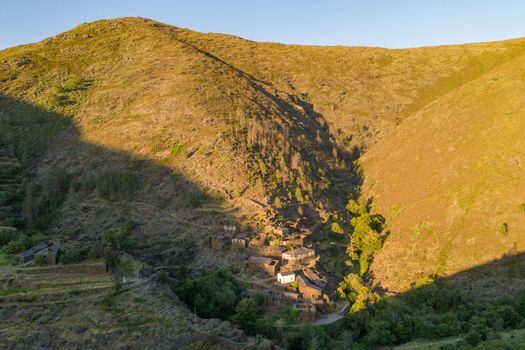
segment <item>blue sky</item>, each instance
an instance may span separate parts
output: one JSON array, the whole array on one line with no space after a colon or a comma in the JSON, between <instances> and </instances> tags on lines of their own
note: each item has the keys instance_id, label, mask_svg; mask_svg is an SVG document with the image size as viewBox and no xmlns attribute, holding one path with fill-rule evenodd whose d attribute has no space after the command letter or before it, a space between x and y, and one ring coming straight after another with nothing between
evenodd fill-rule
<instances>
[{"instance_id":1,"label":"blue sky","mask_svg":"<svg viewBox=\"0 0 525 350\"><path fill-rule=\"evenodd\" d=\"M129 16L141 16L182 27L204 32L218 32L232 34L258 41L273 41L287 43L327 45L378 46L395 48L498 40L525 36L525 1L519 0L325 0L251 0L191 0L185 1L171 0L70 0L66 1L46 0L7 0L2 2L0 14L0 49L40 40L67 30L79 24L99 19Z\"/></svg>"}]
</instances>

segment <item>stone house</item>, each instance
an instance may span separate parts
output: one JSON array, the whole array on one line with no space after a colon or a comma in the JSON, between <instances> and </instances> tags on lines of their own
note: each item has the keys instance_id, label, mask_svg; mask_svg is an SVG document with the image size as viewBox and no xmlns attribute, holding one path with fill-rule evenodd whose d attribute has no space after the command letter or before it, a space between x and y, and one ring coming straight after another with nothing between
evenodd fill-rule
<instances>
[{"instance_id":1,"label":"stone house","mask_svg":"<svg viewBox=\"0 0 525 350\"><path fill-rule=\"evenodd\" d=\"M296 303L293 308L299 311L298 320L300 322L311 322L315 321L316 317L316 306L310 303Z\"/></svg>"},{"instance_id":2,"label":"stone house","mask_svg":"<svg viewBox=\"0 0 525 350\"><path fill-rule=\"evenodd\" d=\"M313 283L307 278L301 275L296 275L296 283L297 281L299 291L302 295L304 299L314 301L323 297L323 288L320 287Z\"/></svg>"},{"instance_id":3,"label":"stone house","mask_svg":"<svg viewBox=\"0 0 525 350\"><path fill-rule=\"evenodd\" d=\"M263 246L265 244L266 236L265 234L258 234L249 241L249 246L254 248Z\"/></svg>"},{"instance_id":4,"label":"stone house","mask_svg":"<svg viewBox=\"0 0 525 350\"><path fill-rule=\"evenodd\" d=\"M277 281L281 284L287 284L295 281L295 272L291 271L287 272L279 272L277 275Z\"/></svg>"},{"instance_id":5,"label":"stone house","mask_svg":"<svg viewBox=\"0 0 525 350\"><path fill-rule=\"evenodd\" d=\"M235 235L236 234L238 229L237 226L233 225L224 225L223 227L223 231L227 234L231 235Z\"/></svg>"},{"instance_id":6,"label":"stone house","mask_svg":"<svg viewBox=\"0 0 525 350\"><path fill-rule=\"evenodd\" d=\"M308 228L302 228L299 230L300 234L307 236L311 235L312 233L312 231Z\"/></svg>"},{"instance_id":7,"label":"stone house","mask_svg":"<svg viewBox=\"0 0 525 350\"><path fill-rule=\"evenodd\" d=\"M283 226L276 226L278 227L274 227L273 230L274 234L279 235L283 237L284 237L288 236L290 232L289 228L287 228Z\"/></svg>"},{"instance_id":8,"label":"stone house","mask_svg":"<svg viewBox=\"0 0 525 350\"><path fill-rule=\"evenodd\" d=\"M236 237L232 238L232 245L235 246L242 248L246 248L249 242L249 238L247 234L238 234Z\"/></svg>"},{"instance_id":9,"label":"stone house","mask_svg":"<svg viewBox=\"0 0 525 350\"><path fill-rule=\"evenodd\" d=\"M315 250L313 249L308 248L304 247L300 247L283 253L282 255L282 259L287 261L294 262L300 262L305 260L310 259L315 257Z\"/></svg>"},{"instance_id":10,"label":"stone house","mask_svg":"<svg viewBox=\"0 0 525 350\"><path fill-rule=\"evenodd\" d=\"M222 236L212 236L211 239L211 249L214 250L222 250L222 249L224 245L224 237Z\"/></svg>"},{"instance_id":11,"label":"stone house","mask_svg":"<svg viewBox=\"0 0 525 350\"><path fill-rule=\"evenodd\" d=\"M42 257L44 258L47 265L54 265L56 264L58 259L58 255L60 250L58 245L53 244L44 249L39 251L40 252L35 253L35 259L39 259L37 258Z\"/></svg>"},{"instance_id":12,"label":"stone house","mask_svg":"<svg viewBox=\"0 0 525 350\"><path fill-rule=\"evenodd\" d=\"M249 266L254 269L258 269L263 271L271 275L271 276L275 276L277 272L277 270L280 264L281 263L277 260L266 257L257 256L253 256L248 259L248 266Z\"/></svg>"},{"instance_id":13,"label":"stone house","mask_svg":"<svg viewBox=\"0 0 525 350\"><path fill-rule=\"evenodd\" d=\"M325 277L323 277L319 271L313 268L309 268L307 269L303 269L302 273L303 272L304 276L314 284L324 289L327 285L327 281Z\"/></svg>"},{"instance_id":14,"label":"stone house","mask_svg":"<svg viewBox=\"0 0 525 350\"><path fill-rule=\"evenodd\" d=\"M42 242L34 246L27 250L15 255L15 261L20 264L33 260L37 256L45 256L49 264L54 264L56 263L60 248L59 248L58 244L48 243Z\"/></svg>"},{"instance_id":15,"label":"stone house","mask_svg":"<svg viewBox=\"0 0 525 350\"><path fill-rule=\"evenodd\" d=\"M280 243L281 246L298 246L300 247L304 245L304 240L305 236L301 234L294 234L294 235L284 238Z\"/></svg>"},{"instance_id":16,"label":"stone house","mask_svg":"<svg viewBox=\"0 0 525 350\"><path fill-rule=\"evenodd\" d=\"M291 301L298 301L299 299L300 294L293 292L283 291L283 295L282 293L283 299L285 299Z\"/></svg>"}]
</instances>

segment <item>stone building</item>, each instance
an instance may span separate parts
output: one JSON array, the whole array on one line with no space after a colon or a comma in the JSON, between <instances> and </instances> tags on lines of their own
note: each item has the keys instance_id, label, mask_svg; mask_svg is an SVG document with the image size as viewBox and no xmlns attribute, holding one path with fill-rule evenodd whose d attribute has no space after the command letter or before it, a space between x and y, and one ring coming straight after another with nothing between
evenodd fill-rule
<instances>
[{"instance_id":1,"label":"stone building","mask_svg":"<svg viewBox=\"0 0 525 350\"><path fill-rule=\"evenodd\" d=\"M42 256L44 260L47 265L54 265L57 263L59 251L59 246L55 244L53 244L44 249L39 251L40 252L35 253L35 259L37 259Z\"/></svg>"},{"instance_id":2,"label":"stone building","mask_svg":"<svg viewBox=\"0 0 525 350\"><path fill-rule=\"evenodd\" d=\"M44 256L48 264L56 264L60 248L58 244L41 242L27 250L15 255L15 261L20 264L30 261L34 259L38 256Z\"/></svg>"},{"instance_id":3,"label":"stone building","mask_svg":"<svg viewBox=\"0 0 525 350\"><path fill-rule=\"evenodd\" d=\"M320 287L313 283L307 278L302 275L296 275L296 283L297 281L299 291L302 295L305 300L309 300L314 301L323 297L323 288Z\"/></svg>"},{"instance_id":4,"label":"stone building","mask_svg":"<svg viewBox=\"0 0 525 350\"><path fill-rule=\"evenodd\" d=\"M263 271L273 276L275 276L277 273L278 268L280 264L279 260L268 258L269 257L253 256L248 259L248 266L249 266L254 269L258 269Z\"/></svg>"},{"instance_id":5,"label":"stone building","mask_svg":"<svg viewBox=\"0 0 525 350\"><path fill-rule=\"evenodd\" d=\"M249 238L247 234L238 234L236 237L232 238L232 245L235 246L242 248L246 248L249 242Z\"/></svg>"},{"instance_id":6,"label":"stone building","mask_svg":"<svg viewBox=\"0 0 525 350\"><path fill-rule=\"evenodd\" d=\"M311 322L315 321L316 317L316 306L310 303L296 303L295 305L294 303L294 307L298 312L299 310L298 321L301 322Z\"/></svg>"},{"instance_id":7,"label":"stone building","mask_svg":"<svg viewBox=\"0 0 525 350\"><path fill-rule=\"evenodd\" d=\"M277 281L281 284L287 284L295 281L295 272L291 271L287 271L289 272L279 272L277 275Z\"/></svg>"},{"instance_id":8,"label":"stone building","mask_svg":"<svg viewBox=\"0 0 525 350\"><path fill-rule=\"evenodd\" d=\"M284 252L282 255L282 259L288 261L295 263L295 262L299 262L307 260L315 257L315 250L313 249L308 248L304 247L300 247L289 251Z\"/></svg>"},{"instance_id":9,"label":"stone building","mask_svg":"<svg viewBox=\"0 0 525 350\"><path fill-rule=\"evenodd\" d=\"M280 243L281 246L296 246L300 247L304 245L304 243L305 235L299 234L293 234L281 240Z\"/></svg>"}]
</instances>

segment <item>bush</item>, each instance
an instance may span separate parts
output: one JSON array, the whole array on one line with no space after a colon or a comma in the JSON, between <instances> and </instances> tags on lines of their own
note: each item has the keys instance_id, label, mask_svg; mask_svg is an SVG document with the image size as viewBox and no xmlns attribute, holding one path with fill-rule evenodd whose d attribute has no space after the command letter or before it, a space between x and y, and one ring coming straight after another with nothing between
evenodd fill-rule
<instances>
[{"instance_id":1,"label":"bush","mask_svg":"<svg viewBox=\"0 0 525 350\"><path fill-rule=\"evenodd\" d=\"M236 313L233 318L236 323L248 334L253 335L257 332L257 324L258 318L261 312L260 308L257 302L253 299L249 298L250 299L244 299L240 301L236 308Z\"/></svg>"},{"instance_id":2,"label":"bush","mask_svg":"<svg viewBox=\"0 0 525 350\"><path fill-rule=\"evenodd\" d=\"M284 311L279 314L280 318L287 324L293 324L297 322L300 312L300 311L294 308L294 307L290 305Z\"/></svg>"},{"instance_id":3,"label":"bush","mask_svg":"<svg viewBox=\"0 0 525 350\"><path fill-rule=\"evenodd\" d=\"M471 330L465 337L465 341L469 344L472 345L476 345L482 341L482 336L479 332L475 330Z\"/></svg>"},{"instance_id":4,"label":"bush","mask_svg":"<svg viewBox=\"0 0 525 350\"><path fill-rule=\"evenodd\" d=\"M9 242L5 247L5 252L12 255L17 254L26 250L34 246L43 241L45 241L45 237L38 233L36 233L30 236L23 234L15 240Z\"/></svg>"},{"instance_id":5,"label":"bush","mask_svg":"<svg viewBox=\"0 0 525 350\"><path fill-rule=\"evenodd\" d=\"M235 313L238 299L242 291L242 287L229 271L225 270L219 270L201 274L195 277L187 278L176 290L177 295L191 307L200 317L209 318L218 318L225 319Z\"/></svg>"},{"instance_id":6,"label":"bush","mask_svg":"<svg viewBox=\"0 0 525 350\"><path fill-rule=\"evenodd\" d=\"M0 226L0 247L1 247L12 241L16 239L18 235L18 233L17 229L12 227Z\"/></svg>"},{"instance_id":7,"label":"bush","mask_svg":"<svg viewBox=\"0 0 525 350\"><path fill-rule=\"evenodd\" d=\"M499 231L503 236L507 236L509 232L508 231L508 224L506 223L502 223L499 227Z\"/></svg>"},{"instance_id":8,"label":"bush","mask_svg":"<svg viewBox=\"0 0 525 350\"><path fill-rule=\"evenodd\" d=\"M182 145L175 145L170 147L170 152L172 155L177 155L183 153L185 154L184 146Z\"/></svg>"},{"instance_id":9,"label":"bush","mask_svg":"<svg viewBox=\"0 0 525 350\"><path fill-rule=\"evenodd\" d=\"M131 200L138 186L138 182L135 176L131 173L125 171L111 170L105 170L97 178L96 185L96 189L100 196L108 200L124 200L122 199Z\"/></svg>"},{"instance_id":10,"label":"bush","mask_svg":"<svg viewBox=\"0 0 525 350\"><path fill-rule=\"evenodd\" d=\"M71 180L70 175L62 168L56 167L49 170L45 175L41 184L34 182L30 184L27 188L23 204L22 212L27 227L31 229L45 230L52 226L56 220L58 213L60 207L65 200L67 196Z\"/></svg>"},{"instance_id":11,"label":"bush","mask_svg":"<svg viewBox=\"0 0 525 350\"><path fill-rule=\"evenodd\" d=\"M344 232L342 228L339 224L340 223L334 222L331 226L331 231L334 233L339 234L343 234Z\"/></svg>"},{"instance_id":12,"label":"bush","mask_svg":"<svg viewBox=\"0 0 525 350\"><path fill-rule=\"evenodd\" d=\"M81 262L87 258L87 253L89 252L85 249L71 248L69 248L63 252L60 257L60 262L64 264L76 264Z\"/></svg>"},{"instance_id":13,"label":"bush","mask_svg":"<svg viewBox=\"0 0 525 350\"><path fill-rule=\"evenodd\" d=\"M19 240L12 241L8 243L5 249L6 253L12 255L17 254L27 249L25 243L24 244L23 240L17 239Z\"/></svg>"},{"instance_id":14,"label":"bush","mask_svg":"<svg viewBox=\"0 0 525 350\"><path fill-rule=\"evenodd\" d=\"M205 193L197 191L191 191L186 194L187 201L186 203L188 208L196 208L200 206L209 199L207 195Z\"/></svg>"}]
</instances>

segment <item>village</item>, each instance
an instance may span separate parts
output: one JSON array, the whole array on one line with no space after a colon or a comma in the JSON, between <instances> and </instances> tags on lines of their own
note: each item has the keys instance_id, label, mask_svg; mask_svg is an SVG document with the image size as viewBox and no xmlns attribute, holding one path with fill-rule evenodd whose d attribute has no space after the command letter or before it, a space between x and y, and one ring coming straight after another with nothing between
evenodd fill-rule
<instances>
[{"instance_id":1,"label":"village","mask_svg":"<svg viewBox=\"0 0 525 350\"><path fill-rule=\"evenodd\" d=\"M322 317L336 312L334 286L319 264L320 258L313 246L311 237L313 229L305 219L283 220L274 212L269 212L259 218L256 224L257 230L242 230L237 225L220 225L209 237L209 247L214 252L228 252L233 264L241 268L240 278L248 285L244 297L253 297L258 294L264 296L264 308L271 312L279 312L291 307L297 311L297 321L302 322L313 322ZM59 242L43 242L16 255L15 260L18 264L57 265L62 248Z\"/></svg>"},{"instance_id":2,"label":"village","mask_svg":"<svg viewBox=\"0 0 525 350\"><path fill-rule=\"evenodd\" d=\"M306 226L304 219L297 219L293 221L285 221L281 219L273 212L260 219L258 232L241 232L238 226L230 225L223 225L221 232L216 233L210 237L210 245L212 250L217 251L229 248L235 253L235 258L242 269L251 276L258 275L265 276L250 282L250 287L246 293L250 296L261 293L265 298L265 306L268 310L277 311L291 306L298 311L298 322L313 322L321 315L335 312L336 307L333 288L319 266L319 258L310 240L312 230Z\"/></svg>"}]
</instances>

